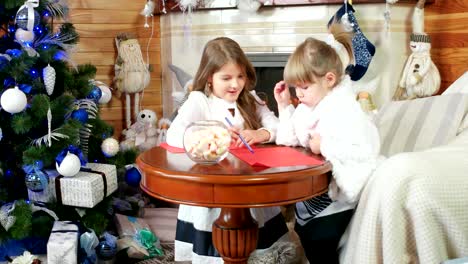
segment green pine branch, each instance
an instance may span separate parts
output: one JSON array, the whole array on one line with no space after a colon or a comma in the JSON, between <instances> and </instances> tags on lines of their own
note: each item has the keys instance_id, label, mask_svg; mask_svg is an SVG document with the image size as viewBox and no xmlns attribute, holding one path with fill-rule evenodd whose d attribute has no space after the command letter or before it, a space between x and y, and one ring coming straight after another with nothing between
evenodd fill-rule
<instances>
[{"instance_id":1,"label":"green pine branch","mask_svg":"<svg viewBox=\"0 0 468 264\"><path fill-rule=\"evenodd\" d=\"M4 3L3 3L6 9L13 9L18 8L25 3L24 2L23 0L3 0Z\"/></svg>"}]
</instances>

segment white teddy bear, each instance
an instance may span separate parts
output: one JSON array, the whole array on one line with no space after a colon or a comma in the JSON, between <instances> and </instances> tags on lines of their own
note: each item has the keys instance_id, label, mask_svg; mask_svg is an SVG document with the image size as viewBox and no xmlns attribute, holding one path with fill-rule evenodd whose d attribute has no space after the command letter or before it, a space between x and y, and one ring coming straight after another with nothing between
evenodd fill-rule
<instances>
[{"instance_id":1,"label":"white teddy bear","mask_svg":"<svg viewBox=\"0 0 468 264\"><path fill-rule=\"evenodd\" d=\"M156 127L157 117L156 113L152 110L144 109L138 113L137 117L137 121L133 124L127 129L121 133L125 136L125 140L120 143L121 150L126 150L131 148L136 147L141 151L147 150L157 145L158 135L158 128Z\"/></svg>"}]
</instances>

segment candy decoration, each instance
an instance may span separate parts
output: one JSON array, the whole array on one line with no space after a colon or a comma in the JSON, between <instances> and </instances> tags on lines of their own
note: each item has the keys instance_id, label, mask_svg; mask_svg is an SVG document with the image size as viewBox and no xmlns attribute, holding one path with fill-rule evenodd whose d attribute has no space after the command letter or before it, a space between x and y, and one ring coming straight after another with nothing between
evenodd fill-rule
<instances>
[{"instance_id":1,"label":"candy decoration","mask_svg":"<svg viewBox=\"0 0 468 264\"><path fill-rule=\"evenodd\" d=\"M0 104L3 109L4 110L9 113L14 114L18 113L24 110L27 104L27 98L25 94L25 93L18 88L18 86L13 87L15 88L11 88L5 91L2 95L0 99Z\"/></svg>"},{"instance_id":2,"label":"candy decoration","mask_svg":"<svg viewBox=\"0 0 468 264\"><path fill-rule=\"evenodd\" d=\"M43 70L43 78L47 93L49 96L52 95L54 89L56 78L56 72L54 68L48 64Z\"/></svg>"}]
</instances>

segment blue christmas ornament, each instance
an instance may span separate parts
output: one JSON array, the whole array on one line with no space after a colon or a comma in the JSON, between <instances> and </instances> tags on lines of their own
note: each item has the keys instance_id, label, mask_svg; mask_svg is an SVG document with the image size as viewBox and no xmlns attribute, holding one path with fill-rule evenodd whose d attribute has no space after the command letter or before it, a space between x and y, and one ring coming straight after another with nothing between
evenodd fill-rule
<instances>
[{"instance_id":1,"label":"blue christmas ornament","mask_svg":"<svg viewBox=\"0 0 468 264\"><path fill-rule=\"evenodd\" d=\"M99 259L102 260L109 260L113 259L116 254L117 250L118 249L114 246L113 248L106 240L99 242L98 246L94 249L96 249L96 253Z\"/></svg>"},{"instance_id":2,"label":"blue christmas ornament","mask_svg":"<svg viewBox=\"0 0 468 264\"><path fill-rule=\"evenodd\" d=\"M17 58L21 56L22 52L21 50L17 49L8 49L6 52L6 54L10 55L12 57Z\"/></svg>"},{"instance_id":3,"label":"blue christmas ornament","mask_svg":"<svg viewBox=\"0 0 468 264\"><path fill-rule=\"evenodd\" d=\"M15 22L18 27L24 30L28 30L28 19L32 19L34 20L33 22L33 26L37 26L39 23L40 18L40 14L36 11L34 9L34 17L32 18L29 17L28 14L28 7L27 9L26 7L21 9L17 12Z\"/></svg>"},{"instance_id":4,"label":"blue christmas ornament","mask_svg":"<svg viewBox=\"0 0 468 264\"><path fill-rule=\"evenodd\" d=\"M30 190L34 192L41 192L43 191L45 187L42 179L43 175L42 177L39 173L33 172L28 174L25 177L25 181L26 187ZM46 178L47 176L47 175L43 173L42 173Z\"/></svg>"},{"instance_id":5,"label":"blue christmas ornament","mask_svg":"<svg viewBox=\"0 0 468 264\"><path fill-rule=\"evenodd\" d=\"M82 124L86 124L88 120L89 117L87 111L84 109L76 109L78 110L74 110L71 115L72 118L77 120L81 122Z\"/></svg>"},{"instance_id":6,"label":"blue christmas ornament","mask_svg":"<svg viewBox=\"0 0 468 264\"><path fill-rule=\"evenodd\" d=\"M98 103L99 100L102 96L102 92L100 88L96 86L94 86L90 93L86 98L89 99L93 100L94 102Z\"/></svg>"},{"instance_id":7,"label":"blue christmas ornament","mask_svg":"<svg viewBox=\"0 0 468 264\"><path fill-rule=\"evenodd\" d=\"M28 189L34 192L40 192L47 188L48 184L48 176L47 174L43 172L43 161L41 160L36 160L33 164L25 165L23 165L23 169L26 173L25 179L25 183Z\"/></svg>"},{"instance_id":8,"label":"blue christmas ornament","mask_svg":"<svg viewBox=\"0 0 468 264\"><path fill-rule=\"evenodd\" d=\"M125 180L127 184L134 187L138 187L140 183L141 179L141 174L137 168L133 167L129 169L128 169L125 174Z\"/></svg>"}]
</instances>

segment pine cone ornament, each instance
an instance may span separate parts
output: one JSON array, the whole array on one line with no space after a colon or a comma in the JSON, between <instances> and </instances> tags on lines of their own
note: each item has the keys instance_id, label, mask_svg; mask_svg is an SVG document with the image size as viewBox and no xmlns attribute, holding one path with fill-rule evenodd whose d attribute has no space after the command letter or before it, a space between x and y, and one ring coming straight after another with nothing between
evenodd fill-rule
<instances>
[{"instance_id":1,"label":"pine cone ornament","mask_svg":"<svg viewBox=\"0 0 468 264\"><path fill-rule=\"evenodd\" d=\"M44 83L46 87L47 94L50 96L53 92L55 84L56 78L56 72L54 68L48 64L48 66L43 69L43 77Z\"/></svg>"}]
</instances>

